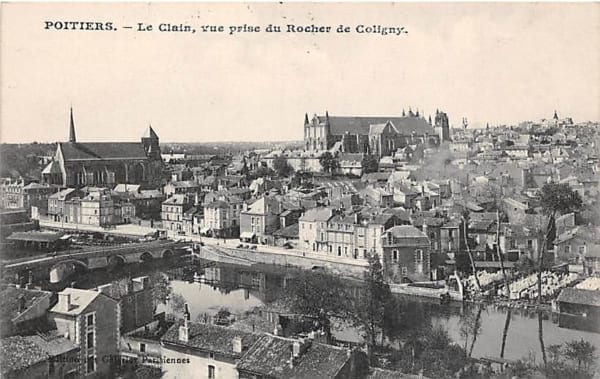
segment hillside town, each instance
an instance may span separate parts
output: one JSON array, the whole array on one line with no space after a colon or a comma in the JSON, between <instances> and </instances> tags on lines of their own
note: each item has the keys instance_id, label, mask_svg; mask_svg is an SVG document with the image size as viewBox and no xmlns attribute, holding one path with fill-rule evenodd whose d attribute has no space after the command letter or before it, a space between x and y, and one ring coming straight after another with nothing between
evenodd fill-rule
<instances>
[{"instance_id":1,"label":"hillside town","mask_svg":"<svg viewBox=\"0 0 600 379\"><path fill-rule=\"evenodd\" d=\"M53 155L36 157L33 164L41 175L12 171L0 183L2 267L2 340L2 378L44 377L61 378L97 377L320 378L507 377L517 376L517 359L504 359L505 330L501 356L471 356L477 332L462 366L440 371L416 366L413 347L411 365L392 359L393 339L370 323L355 326L361 338L351 341L331 334L329 322L342 316L327 314L327 306L298 307L273 298L264 269L283 274L283 287L294 293L294 282L325 280L329 289L340 279L365 292L361 283L376 283L394 295L425 299L443 308L461 305L461 317L468 317L464 307L490 306L514 312L535 312L560 328L586 331L588 351L578 369L588 368L600 331L600 135L599 123L578 123L554 110L546 119L472 129L465 118L452 129L448 114L438 109L431 115L411 106L396 116L338 116L327 113L304 115L303 141L271 149L230 149L224 152L199 151L194 144L164 145L159 139L160 126L149 126L138 142L101 143L79 141L73 108L68 115L68 141L55 144ZM247 284L245 299L258 290L262 304L255 310L235 313L228 309L199 313L190 308L191 299L175 293L174 276L166 268L184 270L189 283L236 290ZM79 285L99 272L117 273L103 283ZM129 267L152 266L159 269L133 278ZM228 267L261 267L261 274ZM347 299L363 297L344 292ZM377 273L377 281L365 273Z\"/></svg>"}]
</instances>

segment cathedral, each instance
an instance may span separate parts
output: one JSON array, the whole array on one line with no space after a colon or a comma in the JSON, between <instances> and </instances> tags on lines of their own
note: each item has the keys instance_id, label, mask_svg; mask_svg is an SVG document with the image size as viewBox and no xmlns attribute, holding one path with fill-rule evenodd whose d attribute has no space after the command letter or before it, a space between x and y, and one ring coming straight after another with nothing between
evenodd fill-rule
<instances>
[{"instance_id":1,"label":"cathedral","mask_svg":"<svg viewBox=\"0 0 600 379\"><path fill-rule=\"evenodd\" d=\"M112 188L116 184L124 183L144 185L150 187L160 185L162 172L162 161L159 143L159 138L150 125L139 142L103 142L91 143L77 142L72 108L70 118L69 141L58 144L54 158L45 168L42 172L42 182L67 187L74 187L95 186Z\"/></svg>"},{"instance_id":2,"label":"cathedral","mask_svg":"<svg viewBox=\"0 0 600 379\"><path fill-rule=\"evenodd\" d=\"M434 123L432 123L431 117L427 120L417 112L410 110L407 115L403 110L402 116L385 117L381 116L372 117L368 116L330 116L327 111L324 116L314 115L311 120L306 113L304 123L304 150L312 152L330 150L346 153L355 153L372 154L380 157L392 155L399 148L414 144L424 144L428 146L437 146L443 141L450 141L448 117L446 113L437 110Z\"/></svg>"}]
</instances>

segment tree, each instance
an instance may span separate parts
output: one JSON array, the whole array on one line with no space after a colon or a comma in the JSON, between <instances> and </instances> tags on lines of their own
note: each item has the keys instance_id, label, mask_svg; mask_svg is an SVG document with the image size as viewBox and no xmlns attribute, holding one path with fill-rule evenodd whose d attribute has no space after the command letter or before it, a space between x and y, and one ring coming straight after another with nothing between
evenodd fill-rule
<instances>
[{"instance_id":1,"label":"tree","mask_svg":"<svg viewBox=\"0 0 600 379\"><path fill-rule=\"evenodd\" d=\"M291 311L309 316L315 317L329 338L331 337L330 327L332 318L346 318L352 313L351 306L347 299L349 297L346 284L338 277L325 272L317 271L302 271L289 284L287 292L284 296L283 301Z\"/></svg>"},{"instance_id":2,"label":"tree","mask_svg":"<svg viewBox=\"0 0 600 379\"><path fill-rule=\"evenodd\" d=\"M357 326L361 327L364 332L366 340L373 346L376 344L377 333L381 332L383 338L383 332L386 306L388 306L393 298L388 284L385 282L383 268L377 254L368 257L369 266L364 275L364 284L363 291L357 300L356 308L355 323Z\"/></svg>"},{"instance_id":3,"label":"tree","mask_svg":"<svg viewBox=\"0 0 600 379\"><path fill-rule=\"evenodd\" d=\"M538 298L538 305L541 305L542 290L541 292L542 283L541 276L544 269L544 259L551 237L555 230L554 222L557 215L573 212L582 208L582 201L578 193L572 190L568 184L547 183L542 187L540 199L542 206L543 213L548 215L548 219L541 247L538 254L539 258L538 276L537 280Z\"/></svg>"},{"instance_id":4,"label":"tree","mask_svg":"<svg viewBox=\"0 0 600 379\"><path fill-rule=\"evenodd\" d=\"M577 362L578 371L582 369L587 370L591 364L595 361L595 347L589 342L582 339L578 341L574 340L566 343L565 346L565 356L573 361Z\"/></svg>"},{"instance_id":5,"label":"tree","mask_svg":"<svg viewBox=\"0 0 600 379\"><path fill-rule=\"evenodd\" d=\"M468 225L469 215L468 211L465 211L462 216L463 226L463 232L464 244L466 248L467 252L472 268L473 275L475 279L476 285L478 290L481 291L481 285L477 273L474 259L472 253L470 249L469 242L467 237L468 233L467 228L468 230Z\"/></svg>"},{"instance_id":6,"label":"tree","mask_svg":"<svg viewBox=\"0 0 600 379\"><path fill-rule=\"evenodd\" d=\"M294 171L293 169L289 164L286 158L284 157L279 156L274 159L273 164L274 171L276 172L278 176L285 177L289 176Z\"/></svg>"},{"instance_id":7,"label":"tree","mask_svg":"<svg viewBox=\"0 0 600 379\"><path fill-rule=\"evenodd\" d=\"M365 173L377 172L379 169L379 163L376 157L371 154L368 154L363 157L361 164L362 168L362 172Z\"/></svg>"},{"instance_id":8,"label":"tree","mask_svg":"<svg viewBox=\"0 0 600 379\"><path fill-rule=\"evenodd\" d=\"M333 173L338 167L339 169L339 163L335 157L328 151L326 152L325 152L319 157L319 161L321 166L325 172L329 173Z\"/></svg>"}]
</instances>

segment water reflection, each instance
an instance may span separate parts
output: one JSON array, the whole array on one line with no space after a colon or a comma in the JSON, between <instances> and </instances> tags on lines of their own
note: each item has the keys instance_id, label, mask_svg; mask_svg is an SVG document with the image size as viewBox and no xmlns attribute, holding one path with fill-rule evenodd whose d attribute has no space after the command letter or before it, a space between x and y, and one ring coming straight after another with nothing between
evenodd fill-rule
<instances>
[{"instance_id":1,"label":"water reflection","mask_svg":"<svg viewBox=\"0 0 600 379\"><path fill-rule=\"evenodd\" d=\"M546 347L577 339L583 339L595 345L600 351L600 335L590 332L561 328L544 314L516 309L502 309L493 305L485 306L458 303L440 304L437 299L430 300L405 296L396 296L397 301L393 309L388 309L385 316L386 324L383 337L386 343L396 346L417 341L422 331L437 327L447 330L451 339L465 348L466 353L473 357L498 357L512 360L530 356L542 362L546 360ZM159 272L165 273L169 278L173 294L180 294L189 305L193 320L215 314L222 308L227 308L230 312L239 314L279 298L286 289L288 282L296 276L300 269L288 267L267 265L237 266L204 261L201 265L194 265L177 263L169 267L146 265L123 268L114 272L96 271L77 279L76 286L82 288L92 288L123 277L132 277ZM335 338L357 342L361 340L359 331L347 324L334 331ZM169 304L165 304L157 310L169 310Z\"/></svg>"}]
</instances>

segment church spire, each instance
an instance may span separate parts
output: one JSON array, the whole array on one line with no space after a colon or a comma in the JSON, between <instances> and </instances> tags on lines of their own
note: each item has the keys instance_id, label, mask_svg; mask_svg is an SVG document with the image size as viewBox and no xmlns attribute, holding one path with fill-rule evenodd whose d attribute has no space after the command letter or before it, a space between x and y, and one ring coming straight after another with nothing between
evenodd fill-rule
<instances>
[{"instance_id":1,"label":"church spire","mask_svg":"<svg viewBox=\"0 0 600 379\"><path fill-rule=\"evenodd\" d=\"M74 126L73 110L71 106L70 111L70 121L69 138L69 142L72 143L76 143L75 124Z\"/></svg>"}]
</instances>

